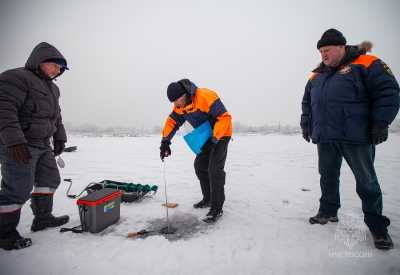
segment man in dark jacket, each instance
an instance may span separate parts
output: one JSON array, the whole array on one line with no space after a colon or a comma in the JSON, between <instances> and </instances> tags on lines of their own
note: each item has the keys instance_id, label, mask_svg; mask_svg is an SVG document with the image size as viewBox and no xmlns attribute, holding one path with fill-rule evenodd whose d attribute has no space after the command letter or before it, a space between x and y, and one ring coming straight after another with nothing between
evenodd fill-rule
<instances>
[{"instance_id":1,"label":"man in dark jacket","mask_svg":"<svg viewBox=\"0 0 400 275\"><path fill-rule=\"evenodd\" d=\"M59 89L52 81L67 69L67 61L57 49L48 43L42 42L34 48L24 67L6 71L0 74L0 154L1 172L0 209L0 247L7 250L24 248L31 245L31 240L20 236L17 230L22 206L30 198L34 219L31 227L31 231L38 231L46 228L59 226L68 222L69 216L56 217L52 216L53 196L55 191L60 183L60 176L54 156L60 155L65 147L67 139L65 130L62 121L59 103ZM51 137L53 141L53 150L50 142Z\"/></svg>"},{"instance_id":2,"label":"man in dark jacket","mask_svg":"<svg viewBox=\"0 0 400 275\"><path fill-rule=\"evenodd\" d=\"M346 40L342 33L334 29L329 29L322 36L317 45L322 57L322 62L313 72L306 86L302 104L301 125L304 139L308 142L311 140L317 144L318 152L321 194L319 211L316 216L310 218L310 223L324 224L338 221L337 212L340 207L339 184L339 176L343 157L352 170L356 180L356 190L362 201L362 209L364 213L364 220L372 234L376 248L389 249L393 247L393 243L388 233L387 228L390 223L390 219L382 215L382 194L374 168L375 146L387 140L388 136L388 127L398 113L399 105L399 86L391 71L383 61L372 55L367 55L366 51L355 46L346 46Z\"/></svg>"}]
</instances>

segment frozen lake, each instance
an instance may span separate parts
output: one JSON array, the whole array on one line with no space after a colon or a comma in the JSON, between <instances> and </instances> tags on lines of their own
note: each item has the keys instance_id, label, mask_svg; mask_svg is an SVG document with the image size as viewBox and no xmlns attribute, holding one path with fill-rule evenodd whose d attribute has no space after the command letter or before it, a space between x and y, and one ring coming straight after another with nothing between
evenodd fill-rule
<instances>
[{"instance_id":1,"label":"frozen lake","mask_svg":"<svg viewBox=\"0 0 400 275\"><path fill-rule=\"evenodd\" d=\"M78 145L78 152L62 154L67 166L61 170L62 178L73 178L72 192L78 193L90 182L107 179L159 185L159 191L156 195L141 202L121 205L121 221L99 234L75 234L68 232L61 234L57 228L34 233L30 232L32 214L28 203L24 206L19 230L22 235L32 238L34 246L18 251L0 251L1 274L128 274L400 274L400 135L391 135L389 141L377 147L376 168L383 193L384 212L392 221L389 231L395 244L395 249L386 252L376 250L362 219L361 203L355 191L355 181L347 165L343 165L341 179L341 204L338 224L310 225L307 219L317 212L320 193L316 146L304 142L300 136L264 135L236 136L230 144L227 162L226 200L223 217L214 225L204 225L201 220L208 210L193 209L192 204L201 199L200 187L195 175L193 165L194 155L177 135L172 146L172 156L165 161L169 201L180 203L178 207L170 210L172 222L185 228L186 237L169 240L162 236L153 236L143 239L126 239L127 232L141 230L152 224L163 223L166 211L161 205L164 200L162 165L159 156L159 137L116 138L112 137L97 138L72 136L67 146ZM66 197L67 183L63 182L56 193L54 214L69 214L71 219L67 226L79 225L79 217L75 201Z\"/></svg>"}]
</instances>

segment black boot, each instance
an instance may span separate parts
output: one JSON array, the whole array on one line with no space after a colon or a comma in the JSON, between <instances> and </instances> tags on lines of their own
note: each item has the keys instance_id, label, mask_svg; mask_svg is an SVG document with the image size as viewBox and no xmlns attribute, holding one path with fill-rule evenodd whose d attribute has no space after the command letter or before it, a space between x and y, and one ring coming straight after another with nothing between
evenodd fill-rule
<instances>
[{"instance_id":1,"label":"black boot","mask_svg":"<svg viewBox=\"0 0 400 275\"><path fill-rule=\"evenodd\" d=\"M380 234L371 232L372 236L373 236L374 244L377 249L388 250L393 248L394 247L393 242L389 234L387 233Z\"/></svg>"},{"instance_id":2,"label":"black boot","mask_svg":"<svg viewBox=\"0 0 400 275\"><path fill-rule=\"evenodd\" d=\"M223 214L223 210L221 209L211 209L207 214L203 221L207 223L213 223L217 221L222 215Z\"/></svg>"},{"instance_id":3,"label":"black boot","mask_svg":"<svg viewBox=\"0 0 400 275\"><path fill-rule=\"evenodd\" d=\"M317 223L323 225L329 222L338 222L338 218L337 215L329 215L319 212L318 214L312 217L310 217L309 221L311 224L315 224Z\"/></svg>"},{"instance_id":4,"label":"black boot","mask_svg":"<svg viewBox=\"0 0 400 275\"><path fill-rule=\"evenodd\" d=\"M31 246L32 242L30 238L25 238L21 237L16 229L19 222L21 209L16 211L5 213L0 213L0 247L6 250L19 249L25 248Z\"/></svg>"},{"instance_id":5,"label":"black boot","mask_svg":"<svg viewBox=\"0 0 400 275\"><path fill-rule=\"evenodd\" d=\"M57 227L66 224L69 220L69 216L65 215L58 217L52 216L53 202L53 195L41 194L32 194L31 199L31 206L34 216L35 216L32 224L31 229L34 232L39 231L45 229L49 227Z\"/></svg>"},{"instance_id":6,"label":"black boot","mask_svg":"<svg viewBox=\"0 0 400 275\"><path fill-rule=\"evenodd\" d=\"M192 206L195 208L206 208L211 206L211 202L208 200L203 199L197 203L196 203Z\"/></svg>"}]
</instances>

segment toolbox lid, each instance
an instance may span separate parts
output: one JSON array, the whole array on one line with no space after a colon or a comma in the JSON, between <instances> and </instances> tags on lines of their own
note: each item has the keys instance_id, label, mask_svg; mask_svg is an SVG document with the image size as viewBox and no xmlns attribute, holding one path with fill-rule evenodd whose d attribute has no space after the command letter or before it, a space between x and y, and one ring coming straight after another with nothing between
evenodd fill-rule
<instances>
[{"instance_id":1,"label":"toolbox lid","mask_svg":"<svg viewBox=\"0 0 400 275\"><path fill-rule=\"evenodd\" d=\"M109 188L103 188L105 189L98 190L90 194L79 199L77 202L78 205L94 206L99 205L104 203L122 196L122 192L121 191Z\"/></svg>"}]
</instances>

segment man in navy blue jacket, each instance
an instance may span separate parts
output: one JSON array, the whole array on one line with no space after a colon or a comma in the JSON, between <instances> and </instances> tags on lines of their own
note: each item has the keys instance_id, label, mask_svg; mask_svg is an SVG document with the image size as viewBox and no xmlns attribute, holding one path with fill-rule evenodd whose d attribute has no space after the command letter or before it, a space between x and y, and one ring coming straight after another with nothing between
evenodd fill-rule
<instances>
[{"instance_id":1,"label":"man in navy blue jacket","mask_svg":"<svg viewBox=\"0 0 400 275\"><path fill-rule=\"evenodd\" d=\"M388 127L395 118L399 109L399 86L388 66L380 59L371 55L367 55L365 49L354 46L346 46L346 40L342 33L335 29L328 29L317 43L317 47L321 54L322 62L312 73L305 89L302 105L301 125L304 139L317 144L318 152L321 194L319 211L316 216L310 218L310 223L324 224L338 221L337 214L340 205L339 184L340 168L344 157L356 179L356 190L362 201L362 209L364 213L364 220L372 234L376 248L389 249L394 246L387 229L390 223L390 219L382 215L382 194L374 168L375 146L387 140L388 136Z\"/></svg>"}]
</instances>

